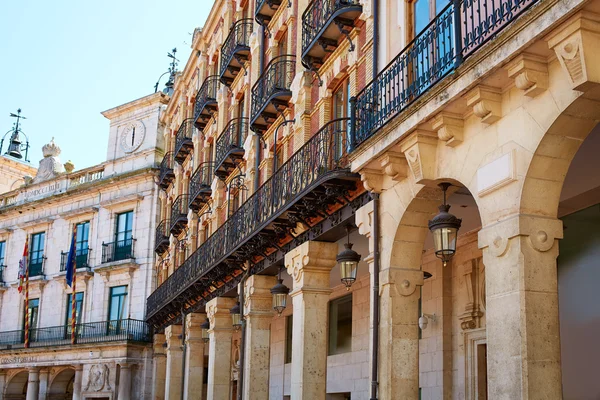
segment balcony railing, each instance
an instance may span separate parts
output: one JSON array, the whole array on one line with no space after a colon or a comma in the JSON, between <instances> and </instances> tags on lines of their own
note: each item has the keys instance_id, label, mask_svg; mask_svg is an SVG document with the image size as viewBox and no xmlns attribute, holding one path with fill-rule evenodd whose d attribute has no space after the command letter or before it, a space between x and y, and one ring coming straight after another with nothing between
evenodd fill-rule
<instances>
[{"instance_id":1,"label":"balcony railing","mask_svg":"<svg viewBox=\"0 0 600 400\"><path fill-rule=\"evenodd\" d=\"M77 269L89 269L90 265L89 264L89 259L90 249L81 249L76 251L75 261ZM69 251L65 252L61 252L60 272L65 272L67 264Z\"/></svg>"},{"instance_id":2,"label":"balcony railing","mask_svg":"<svg viewBox=\"0 0 600 400\"><path fill-rule=\"evenodd\" d=\"M2 286L4 282L4 271L6 268L6 266L4 265L0 265L0 286Z\"/></svg>"},{"instance_id":3,"label":"balcony railing","mask_svg":"<svg viewBox=\"0 0 600 400\"><path fill-rule=\"evenodd\" d=\"M193 148L193 146L194 120L190 118L183 121L178 130L176 137L175 149L174 154L175 161L182 164L191 152Z\"/></svg>"},{"instance_id":4,"label":"balcony railing","mask_svg":"<svg viewBox=\"0 0 600 400\"><path fill-rule=\"evenodd\" d=\"M218 106L217 99L217 95L220 77L216 75L212 75L205 80L196 95L194 110L194 114L195 126L201 131L204 129L212 117L213 113L217 110Z\"/></svg>"},{"instance_id":5,"label":"balcony railing","mask_svg":"<svg viewBox=\"0 0 600 400\"><path fill-rule=\"evenodd\" d=\"M520 15L537 0L501 0L497 2L482 0L458 0L445 7L427 27L416 36L414 40L383 69L374 80L370 83L358 94L353 108L356 115L356 122L352 140L353 149L369 138L443 78L453 71L468 57Z\"/></svg>"},{"instance_id":6,"label":"balcony railing","mask_svg":"<svg viewBox=\"0 0 600 400\"><path fill-rule=\"evenodd\" d=\"M177 197L174 202L171 208L170 225L170 233L176 236L180 234L184 230L187 225L188 221L187 217L188 213L188 207L189 195L185 194Z\"/></svg>"},{"instance_id":7,"label":"balcony railing","mask_svg":"<svg viewBox=\"0 0 600 400\"><path fill-rule=\"evenodd\" d=\"M212 193L211 185L214 177L214 163L212 162L201 163L190 179L189 188L189 208L196 212L198 212L208 201Z\"/></svg>"},{"instance_id":8,"label":"balcony railing","mask_svg":"<svg viewBox=\"0 0 600 400\"><path fill-rule=\"evenodd\" d=\"M168 278L152 293L147 302L147 312L150 322L161 309L171 306L174 300L202 278L209 271L225 261L234 254L254 254L250 242L271 224L285 213L289 217L293 214L305 221L320 213L311 207L326 209L328 204L333 204L340 195L332 192L333 182L344 182L354 187L357 177L348 170L347 151L348 118L329 122L306 143L285 163L220 227ZM300 201L323 184L330 185L329 189L319 192L317 200L311 198L308 202L311 209L302 208L307 202ZM269 246L276 245L277 239L271 239Z\"/></svg>"},{"instance_id":9,"label":"balcony railing","mask_svg":"<svg viewBox=\"0 0 600 400\"><path fill-rule=\"evenodd\" d=\"M168 188L175 178L174 169L174 152L167 152L161 162L159 171L158 184L161 189L165 190Z\"/></svg>"},{"instance_id":10,"label":"balcony railing","mask_svg":"<svg viewBox=\"0 0 600 400\"><path fill-rule=\"evenodd\" d=\"M283 55L274 58L269 63L262 74L252 88L252 102L251 123L250 128L255 132L262 135L275 120L280 112L287 108L292 94L290 88L295 74L296 64L296 59L295 55Z\"/></svg>"},{"instance_id":11,"label":"balcony railing","mask_svg":"<svg viewBox=\"0 0 600 400\"><path fill-rule=\"evenodd\" d=\"M245 152L243 146L247 136L248 130L248 118L238 118L230 121L217 140L216 145L216 168L215 173L219 178L224 180L243 158Z\"/></svg>"},{"instance_id":12,"label":"balcony railing","mask_svg":"<svg viewBox=\"0 0 600 400\"><path fill-rule=\"evenodd\" d=\"M126 260L134 259L134 252L135 238L128 238L130 239L121 240L113 242L107 243L102 243L102 264L107 263Z\"/></svg>"},{"instance_id":13,"label":"balcony railing","mask_svg":"<svg viewBox=\"0 0 600 400\"><path fill-rule=\"evenodd\" d=\"M250 52L250 37L253 31L253 19L243 19L234 23L227 38L221 48L220 82L228 86L231 84L240 71L244 67L244 63L248 60Z\"/></svg>"},{"instance_id":14,"label":"balcony railing","mask_svg":"<svg viewBox=\"0 0 600 400\"><path fill-rule=\"evenodd\" d=\"M160 222L156 228L155 237L155 252L158 254L162 254L169 248L170 242L170 234L169 230L170 226L170 222L168 219Z\"/></svg>"},{"instance_id":15,"label":"balcony railing","mask_svg":"<svg viewBox=\"0 0 600 400\"><path fill-rule=\"evenodd\" d=\"M34 259L36 260L31 259L29 262L29 276L30 278L34 277L43 276L44 274L44 265L45 257L42 256L40 259Z\"/></svg>"},{"instance_id":16,"label":"balcony railing","mask_svg":"<svg viewBox=\"0 0 600 400\"><path fill-rule=\"evenodd\" d=\"M359 17L362 12L362 6L359 0L313 0L308 6L302 16L302 58L305 63L319 67L323 64L323 59L337 47L339 39L344 36L349 39L349 34L354 26L354 21Z\"/></svg>"},{"instance_id":17,"label":"balcony railing","mask_svg":"<svg viewBox=\"0 0 600 400\"><path fill-rule=\"evenodd\" d=\"M256 0L255 15L256 21L265 26L272 18L275 13L282 3L289 4L290 0Z\"/></svg>"},{"instance_id":18,"label":"balcony railing","mask_svg":"<svg viewBox=\"0 0 600 400\"><path fill-rule=\"evenodd\" d=\"M75 325L76 339L75 337L76 344L90 344L123 341L150 343L152 342L152 328L144 321L132 319L124 319L122 320L117 320L87 323L80 323ZM30 348L53 346L67 346L71 345L71 325L58 326L42 328L33 328L29 330ZM0 351L16 349L24 347L24 342L25 330L10 331L0 332Z\"/></svg>"}]
</instances>

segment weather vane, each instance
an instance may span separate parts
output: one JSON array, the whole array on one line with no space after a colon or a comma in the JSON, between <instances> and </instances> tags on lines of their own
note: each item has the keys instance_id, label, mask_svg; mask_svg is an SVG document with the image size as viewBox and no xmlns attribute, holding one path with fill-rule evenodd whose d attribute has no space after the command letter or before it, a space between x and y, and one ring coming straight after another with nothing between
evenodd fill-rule
<instances>
[{"instance_id":1,"label":"weather vane","mask_svg":"<svg viewBox=\"0 0 600 400\"><path fill-rule=\"evenodd\" d=\"M172 60L169 67L168 71L162 74L157 81L154 88L156 93L158 90L160 80L164 75L169 74L169 79L165 85L165 89L162 91L170 96L173 92L174 83L177 65L179 61L176 57L177 49L173 48L171 52L167 53L167 56Z\"/></svg>"},{"instance_id":2,"label":"weather vane","mask_svg":"<svg viewBox=\"0 0 600 400\"><path fill-rule=\"evenodd\" d=\"M22 110L20 108L17 110L17 114L14 113L10 113L9 116L16 119L12 129L7 132L0 141L0 152L1 152L5 138L10 132L10 143L5 154L13 157L19 159L23 159L22 151L25 151L25 161L29 162L28 156L29 142L27 135L21 130L21 120L27 119L26 117L21 115ZM26 138L25 144L21 141L21 134Z\"/></svg>"}]
</instances>

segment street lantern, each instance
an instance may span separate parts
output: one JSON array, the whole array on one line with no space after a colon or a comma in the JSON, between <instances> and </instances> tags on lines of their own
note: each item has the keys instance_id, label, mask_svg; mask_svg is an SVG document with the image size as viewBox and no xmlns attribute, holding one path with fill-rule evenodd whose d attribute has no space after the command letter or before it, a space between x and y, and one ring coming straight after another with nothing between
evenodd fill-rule
<instances>
[{"instance_id":1,"label":"street lantern","mask_svg":"<svg viewBox=\"0 0 600 400\"><path fill-rule=\"evenodd\" d=\"M346 226L347 234L347 243L344 245L345 249L337 255L336 260L340 267L341 280L345 285L348 291L352 285L356 280L359 260L361 260L361 256L355 251L351 249L353 245L349 240L349 236L351 228L351 224Z\"/></svg>"},{"instance_id":2,"label":"street lantern","mask_svg":"<svg viewBox=\"0 0 600 400\"><path fill-rule=\"evenodd\" d=\"M230 313L232 317L232 324L235 329L239 329L241 327L242 323L241 311L240 304L238 301L235 306L230 309Z\"/></svg>"},{"instance_id":3,"label":"street lantern","mask_svg":"<svg viewBox=\"0 0 600 400\"><path fill-rule=\"evenodd\" d=\"M203 342L207 343L209 341L209 337L210 321L209 323L208 317L200 326L202 330L201 332L202 334L202 338Z\"/></svg>"},{"instance_id":4,"label":"street lantern","mask_svg":"<svg viewBox=\"0 0 600 400\"><path fill-rule=\"evenodd\" d=\"M280 315L285 309L287 305L287 297L290 291L288 287L283 284L283 278L282 280L279 273L278 282L274 287L272 287L270 291L272 295L272 305L274 310Z\"/></svg>"},{"instance_id":5,"label":"street lantern","mask_svg":"<svg viewBox=\"0 0 600 400\"><path fill-rule=\"evenodd\" d=\"M444 193L444 199L443 204L439 206L439 213L428 223L430 231L433 235L435 252L436 256L442 260L444 267L452 258L456 251L456 246L458 230L460 229L462 220L449 213L450 205L446 204L446 191L452 184L445 182L438 184Z\"/></svg>"}]
</instances>

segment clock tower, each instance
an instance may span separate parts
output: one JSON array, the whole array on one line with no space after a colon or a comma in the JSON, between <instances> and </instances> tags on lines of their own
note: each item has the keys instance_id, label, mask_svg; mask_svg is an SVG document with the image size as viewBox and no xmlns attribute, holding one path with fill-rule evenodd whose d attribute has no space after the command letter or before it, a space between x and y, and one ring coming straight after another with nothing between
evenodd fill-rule
<instances>
[{"instance_id":1,"label":"clock tower","mask_svg":"<svg viewBox=\"0 0 600 400\"><path fill-rule=\"evenodd\" d=\"M162 92L158 92L102 112L103 116L110 120L110 129L107 153L107 161L115 161L114 168L119 169L118 164L134 166L136 168L143 168L145 163L149 166L154 165L156 160L156 150L164 149L163 137L162 133L163 129L160 123L160 116L170 98Z\"/></svg>"}]
</instances>

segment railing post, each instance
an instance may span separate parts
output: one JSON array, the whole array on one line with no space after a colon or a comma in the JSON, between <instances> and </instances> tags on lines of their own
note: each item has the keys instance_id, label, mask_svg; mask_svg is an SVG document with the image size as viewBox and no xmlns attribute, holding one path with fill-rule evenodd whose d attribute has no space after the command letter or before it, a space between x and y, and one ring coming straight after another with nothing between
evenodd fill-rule
<instances>
[{"instance_id":1,"label":"railing post","mask_svg":"<svg viewBox=\"0 0 600 400\"><path fill-rule=\"evenodd\" d=\"M357 99L354 95L350 99L351 112L350 119L350 149L353 150L355 149L356 139L356 105Z\"/></svg>"},{"instance_id":2,"label":"railing post","mask_svg":"<svg viewBox=\"0 0 600 400\"><path fill-rule=\"evenodd\" d=\"M462 39L461 19L460 14L461 4L461 0L453 0L453 17L455 49L455 56L454 69L458 68L463 62L464 60L462 52L463 52Z\"/></svg>"}]
</instances>

